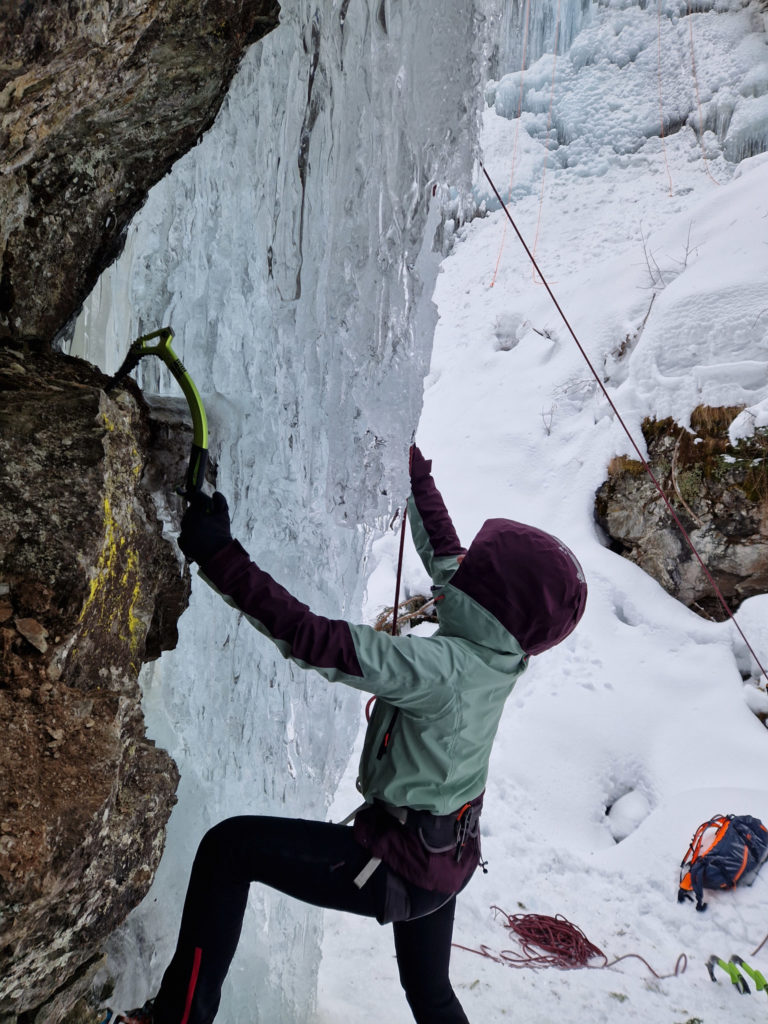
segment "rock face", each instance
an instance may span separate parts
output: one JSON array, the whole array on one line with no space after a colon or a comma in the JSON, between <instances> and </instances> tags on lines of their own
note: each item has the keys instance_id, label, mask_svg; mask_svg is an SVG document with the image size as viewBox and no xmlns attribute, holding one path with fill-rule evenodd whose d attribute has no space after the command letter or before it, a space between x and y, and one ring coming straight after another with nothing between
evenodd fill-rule
<instances>
[{"instance_id":1,"label":"rock face","mask_svg":"<svg viewBox=\"0 0 768 1024\"><path fill-rule=\"evenodd\" d=\"M155 874L178 779L172 759L146 739L137 678L141 665L176 643L176 622L188 599L190 577L163 533L148 489L183 478L189 448L170 414L153 418L131 383L113 392L94 368L52 354L49 346L76 314L82 301L122 246L126 227L150 189L211 125L245 48L277 25L279 6L273 0L3 0L0 11L0 647L0 1024L56 1024L72 1018L72 1008L90 984L104 940L144 896ZM161 457L152 465L147 452L159 447Z\"/></svg>"},{"instance_id":2,"label":"rock face","mask_svg":"<svg viewBox=\"0 0 768 1024\"><path fill-rule=\"evenodd\" d=\"M110 393L104 376L86 364L58 356L26 354L0 347L0 642L3 651L0 669L0 955L0 1020L60 1024L99 959L101 943L146 893L160 857L178 778L174 762L145 737L137 676L142 663L177 643L176 622L188 599L190 575L163 534L151 497L142 483L150 426L147 410L132 382Z\"/></svg>"},{"instance_id":3,"label":"rock face","mask_svg":"<svg viewBox=\"0 0 768 1024\"><path fill-rule=\"evenodd\" d=\"M0 7L0 339L52 339L70 320L102 271L122 249L125 228L151 188L212 123L245 47L277 25L279 7L275 0L77 0L65 4L57 0L4 0Z\"/></svg>"},{"instance_id":4,"label":"rock face","mask_svg":"<svg viewBox=\"0 0 768 1024\"><path fill-rule=\"evenodd\" d=\"M691 414L691 431L682 428L671 419L643 421L649 464L730 607L733 611L748 597L768 592L768 432L759 429L752 437L731 444L727 431L740 408L698 408ZM726 612L639 460L616 458L596 496L596 519L610 538L614 549L639 565L672 594L698 613L719 621L726 617Z\"/></svg>"}]
</instances>

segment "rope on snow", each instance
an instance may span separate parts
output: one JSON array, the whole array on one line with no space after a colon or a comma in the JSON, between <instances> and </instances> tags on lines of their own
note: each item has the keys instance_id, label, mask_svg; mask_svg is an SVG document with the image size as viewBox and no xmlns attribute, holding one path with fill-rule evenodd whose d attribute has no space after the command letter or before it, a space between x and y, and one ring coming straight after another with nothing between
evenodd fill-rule
<instances>
[{"instance_id":1,"label":"rope on snow","mask_svg":"<svg viewBox=\"0 0 768 1024\"><path fill-rule=\"evenodd\" d=\"M598 969L610 968L626 959L637 959L659 980L677 976L685 971L688 959L684 953L679 956L672 972L668 974L660 974L639 954L629 953L610 961L605 953L589 941L582 930L561 915L552 916L531 914L509 914L497 906L492 906L492 910L506 919L503 924L519 941L521 951L504 950L496 954L483 944L477 949L454 943L455 947L484 957L500 964L515 968L540 968L553 967L564 970L581 968ZM600 957L602 963L592 965L589 961Z\"/></svg>"}]
</instances>

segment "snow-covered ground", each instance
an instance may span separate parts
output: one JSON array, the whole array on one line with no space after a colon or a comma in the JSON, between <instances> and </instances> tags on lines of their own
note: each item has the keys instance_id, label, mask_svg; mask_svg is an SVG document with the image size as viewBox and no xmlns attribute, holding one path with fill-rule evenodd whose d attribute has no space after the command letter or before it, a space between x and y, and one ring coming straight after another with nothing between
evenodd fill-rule
<instances>
[{"instance_id":1,"label":"snow-covered ground","mask_svg":"<svg viewBox=\"0 0 768 1024\"><path fill-rule=\"evenodd\" d=\"M478 873L458 904L455 942L496 951L517 948L491 906L513 913L563 914L611 959L630 953L642 955L659 975L670 975L683 952L689 964L683 974L659 980L637 959L603 970L516 970L462 950L453 951L452 978L471 1021L531 1024L652 1021L664 1024L768 1020L766 993L740 996L724 978L712 985L704 965L710 954L740 955L768 975L768 945L750 957L768 931L768 869L749 887L711 895L706 913L676 902L679 863L698 824L717 813L747 813L768 821L768 734L750 708L768 708L765 684L732 624L708 623L680 605L643 572L606 548L593 519L593 496L612 456L632 450L503 214L489 198L486 214L459 228L434 296L440 316L418 435L465 545L488 516L506 516L550 529L574 549L586 570L590 592L585 618L567 642L533 661L509 700L496 742L483 822L488 874ZM636 440L644 415L673 416L684 425L696 404L745 404L740 429L768 424L768 153L730 164L738 140L768 130L768 56L764 17L755 5L688 16L652 7L600 8L566 55L541 57L526 74L523 116L517 120L520 73L490 84L483 133L484 163L503 195L512 194L511 211L560 303ZM412 1019L399 989L390 928L328 913L316 1019L323 1024L383 1020L404 1024ZM392 603L397 538L382 539L368 590L368 612ZM768 595L745 602L737 617L763 664L768 666ZM730 140L695 131L700 122L715 127L728 95L733 99ZM334 807L336 821L355 805L354 756ZM411 549L406 556L405 593L425 592L428 582ZM686 124L659 136L660 110ZM490 194L478 172L478 198ZM695 76L687 40L696 45Z\"/></svg>"}]
</instances>

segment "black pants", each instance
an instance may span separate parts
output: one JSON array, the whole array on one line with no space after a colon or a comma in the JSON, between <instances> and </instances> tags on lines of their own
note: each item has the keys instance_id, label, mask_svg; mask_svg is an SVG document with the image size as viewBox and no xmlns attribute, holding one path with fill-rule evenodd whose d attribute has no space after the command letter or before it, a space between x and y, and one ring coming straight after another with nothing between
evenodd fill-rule
<instances>
[{"instance_id":1,"label":"black pants","mask_svg":"<svg viewBox=\"0 0 768 1024\"><path fill-rule=\"evenodd\" d=\"M186 896L177 948L155 1001L155 1024L210 1024L218 1009L222 985L239 940L250 882L260 882L315 906L345 911L386 921L393 905L408 919L394 921L393 930L400 980L417 1024L469 1024L451 986L448 973L456 898L427 891L403 882L382 863L361 890L352 881L369 860L369 854L355 842L351 828L327 823L269 817L243 816L227 819L209 831L202 840L195 859Z\"/></svg>"}]
</instances>

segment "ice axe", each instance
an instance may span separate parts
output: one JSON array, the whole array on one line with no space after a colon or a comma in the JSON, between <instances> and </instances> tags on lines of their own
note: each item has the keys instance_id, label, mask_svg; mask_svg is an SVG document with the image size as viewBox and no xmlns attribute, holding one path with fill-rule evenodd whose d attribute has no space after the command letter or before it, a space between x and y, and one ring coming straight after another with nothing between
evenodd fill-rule
<instances>
[{"instance_id":1,"label":"ice axe","mask_svg":"<svg viewBox=\"0 0 768 1024\"><path fill-rule=\"evenodd\" d=\"M735 962L737 958L732 958L731 961L726 961L716 955L711 955L706 964L707 969L713 983L718 981L715 975L715 967L720 967L729 977L732 984L736 987L740 994L750 994L750 989L748 983L738 969Z\"/></svg>"},{"instance_id":2,"label":"ice axe","mask_svg":"<svg viewBox=\"0 0 768 1024\"><path fill-rule=\"evenodd\" d=\"M761 972L751 967L739 956L733 955L730 959L733 963L737 965L751 978L755 985L755 992L765 991L768 996L768 981Z\"/></svg>"},{"instance_id":3,"label":"ice axe","mask_svg":"<svg viewBox=\"0 0 768 1024\"><path fill-rule=\"evenodd\" d=\"M174 335L171 327L165 327L140 337L133 342L123 363L112 379L111 387L130 373L144 356L156 355L163 361L179 384L187 400L193 424L193 440L184 488L178 490L189 500L202 488L208 456L208 431L205 410L199 393L190 375L170 345Z\"/></svg>"}]
</instances>

